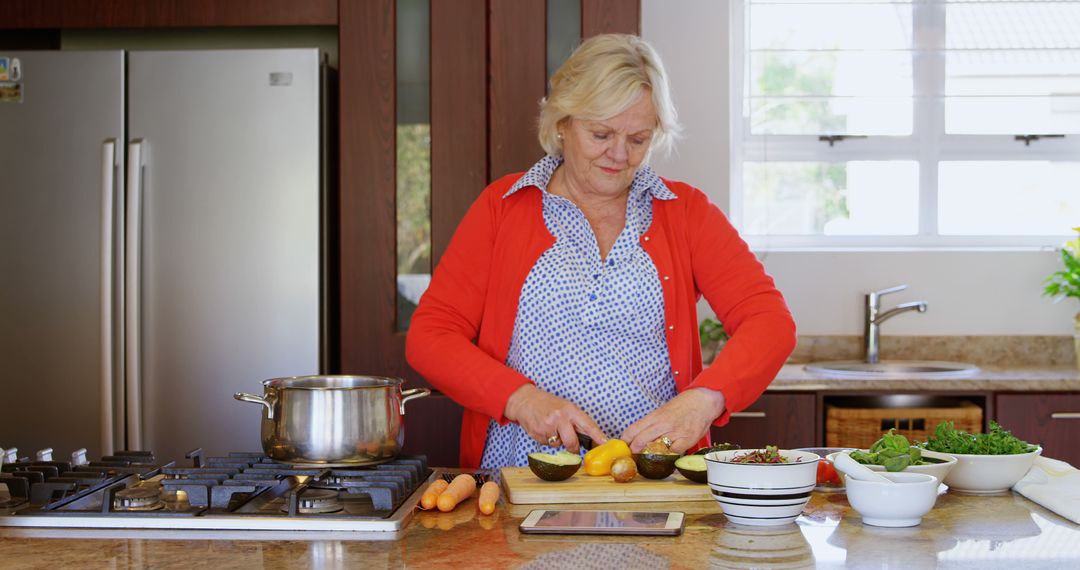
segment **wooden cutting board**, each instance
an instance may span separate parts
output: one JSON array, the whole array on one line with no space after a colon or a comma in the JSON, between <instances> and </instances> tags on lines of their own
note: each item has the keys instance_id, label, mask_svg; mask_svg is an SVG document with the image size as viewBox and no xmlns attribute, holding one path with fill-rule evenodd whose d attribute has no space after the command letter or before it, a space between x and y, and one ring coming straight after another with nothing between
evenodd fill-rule
<instances>
[{"instance_id":1,"label":"wooden cutting board","mask_svg":"<svg viewBox=\"0 0 1080 570\"><path fill-rule=\"evenodd\" d=\"M652 480L639 477L628 483L617 483L609 476L587 476L582 471L567 480L555 482L544 481L535 476L528 467L506 467L501 469L501 484L506 500L514 504L567 504L588 503L713 501L708 485L690 482L677 472L662 480Z\"/></svg>"}]
</instances>

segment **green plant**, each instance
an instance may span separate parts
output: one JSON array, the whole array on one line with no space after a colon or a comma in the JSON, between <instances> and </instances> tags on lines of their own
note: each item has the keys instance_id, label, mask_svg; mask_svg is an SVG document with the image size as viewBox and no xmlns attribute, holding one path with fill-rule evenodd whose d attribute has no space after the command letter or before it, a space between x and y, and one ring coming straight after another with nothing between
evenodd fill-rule
<instances>
[{"instance_id":1,"label":"green plant","mask_svg":"<svg viewBox=\"0 0 1080 570\"><path fill-rule=\"evenodd\" d=\"M1044 295L1054 297L1054 301L1058 302L1067 297L1072 297L1080 299L1080 237L1066 243L1061 250L1061 255L1064 269L1053 273L1045 279ZM1073 230L1080 232L1080 226Z\"/></svg>"},{"instance_id":2,"label":"green plant","mask_svg":"<svg viewBox=\"0 0 1080 570\"><path fill-rule=\"evenodd\" d=\"M944 453L987 455L1005 455L1029 453L1035 451L1037 447L1017 438L1003 428L996 421L990 420L990 433L972 434L956 429L952 421L943 422L936 426L934 434L921 446L927 449Z\"/></svg>"},{"instance_id":3,"label":"green plant","mask_svg":"<svg viewBox=\"0 0 1080 570\"><path fill-rule=\"evenodd\" d=\"M705 345L711 342L725 342L730 338L724 329L722 323L712 318L707 317L699 324L699 334L702 345Z\"/></svg>"}]
</instances>

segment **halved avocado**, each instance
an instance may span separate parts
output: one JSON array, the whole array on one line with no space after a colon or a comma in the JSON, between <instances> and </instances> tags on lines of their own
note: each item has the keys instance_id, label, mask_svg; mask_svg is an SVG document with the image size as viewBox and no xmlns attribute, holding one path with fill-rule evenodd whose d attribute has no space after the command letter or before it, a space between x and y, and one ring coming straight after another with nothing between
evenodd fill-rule
<instances>
[{"instance_id":1,"label":"halved avocado","mask_svg":"<svg viewBox=\"0 0 1080 570\"><path fill-rule=\"evenodd\" d=\"M639 453L633 455L639 474L648 479L663 479L671 475L675 469L675 462L682 455L674 453Z\"/></svg>"},{"instance_id":2,"label":"halved avocado","mask_svg":"<svg viewBox=\"0 0 1080 570\"><path fill-rule=\"evenodd\" d=\"M549 481L562 481L568 479L574 475L582 465L582 456L564 451L560 451L553 454L534 452L528 454L528 464L533 473L542 480Z\"/></svg>"},{"instance_id":3,"label":"halved avocado","mask_svg":"<svg viewBox=\"0 0 1080 570\"><path fill-rule=\"evenodd\" d=\"M684 477L691 481L699 483L707 483L707 468L705 459L703 454L695 454L681 457L675 462L675 466Z\"/></svg>"},{"instance_id":4,"label":"halved avocado","mask_svg":"<svg viewBox=\"0 0 1080 570\"><path fill-rule=\"evenodd\" d=\"M696 455L704 455L711 452L720 451L736 450L741 448L738 444L726 443L713 443L710 447L702 448L693 453Z\"/></svg>"}]
</instances>

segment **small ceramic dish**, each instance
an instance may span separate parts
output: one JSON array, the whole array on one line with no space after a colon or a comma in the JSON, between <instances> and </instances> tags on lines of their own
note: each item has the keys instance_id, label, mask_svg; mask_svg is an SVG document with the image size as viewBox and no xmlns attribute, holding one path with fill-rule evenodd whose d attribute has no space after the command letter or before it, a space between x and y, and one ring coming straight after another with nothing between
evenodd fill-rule
<instances>
[{"instance_id":1,"label":"small ceramic dish","mask_svg":"<svg viewBox=\"0 0 1080 570\"><path fill-rule=\"evenodd\" d=\"M887 472L881 474L892 482L877 482L855 479L849 476L844 476L848 501L854 510L862 516L862 522L868 525L886 527L907 527L919 525L923 516L931 510L936 502L939 481L933 476L925 473Z\"/></svg>"}]
</instances>

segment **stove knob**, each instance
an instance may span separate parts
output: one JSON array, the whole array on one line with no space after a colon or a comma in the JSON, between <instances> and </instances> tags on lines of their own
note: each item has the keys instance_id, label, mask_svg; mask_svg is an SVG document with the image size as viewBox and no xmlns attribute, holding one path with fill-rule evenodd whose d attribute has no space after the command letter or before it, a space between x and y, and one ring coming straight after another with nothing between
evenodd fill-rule
<instances>
[{"instance_id":1,"label":"stove knob","mask_svg":"<svg viewBox=\"0 0 1080 570\"><path fill-rule=\"evenodd\" d=\"M71 462L73 466L83 465L87 465L89 462L86 457L87 451L85 448L81 448L71 453Z\"/></svg>"},{"instance_id":2,"label":"stove knob","mask_svg":"<svg viewBox=\"0 0 1080 570\"><path fill-rule=\"evenodd\" d=\"M36 452L36 460L40 462L49 462L53 460L53 448L46 448Z\"/></svg>"}]
</instances>

